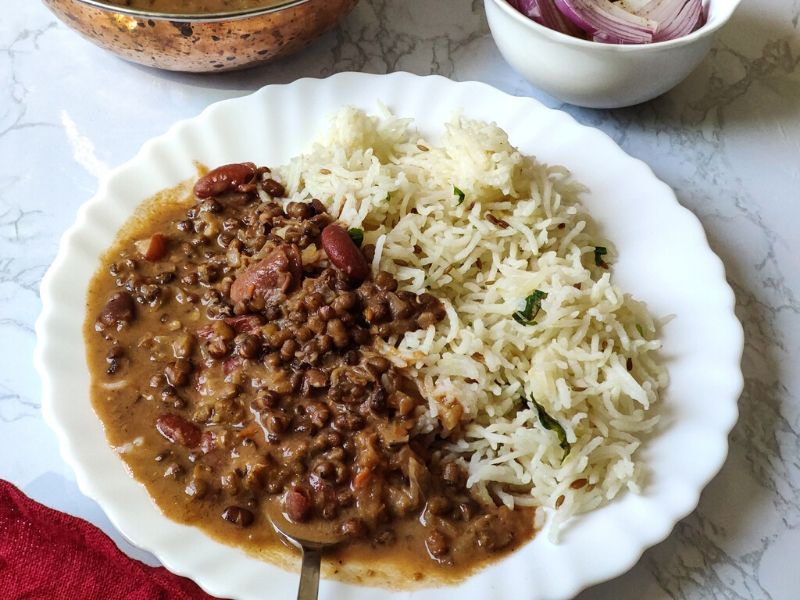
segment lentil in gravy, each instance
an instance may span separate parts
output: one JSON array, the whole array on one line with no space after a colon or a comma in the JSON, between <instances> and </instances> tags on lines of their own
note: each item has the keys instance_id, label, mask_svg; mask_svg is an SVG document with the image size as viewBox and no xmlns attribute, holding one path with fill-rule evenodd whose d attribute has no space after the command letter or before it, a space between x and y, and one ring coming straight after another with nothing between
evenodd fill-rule
<instances>
[{"instance_id":1,"label":"lentil in gravy","mask_svg":"<svg viewBox=\"0 0 800 600\"><path fill-rule=\"evenodd\" d=\"M305 527L334 528L348 540L327 554L327 574L350 580L404 587L461 579L481 565L515 549L533 536L533 509L481 504L468 493L465 468L443 451L458 433L436 423L426 428L427 405L413 381L373 347L377 337L393 344L405 332L433 326L446 315L436 297L397 290L397 281L386 271L373 276L369 265L374 247L359 248L344 228L333 220L321 202L280 204L286 190L265 168L246 163L222 166L198 179L191 194L186 185L160 194L127 226L105 257L90 286L85 334L92 380L92 401L112 444L167 517L200 527L216 538L276 562L285 564L290 553L278 540L263 512L267 502L281 502L286 516Z\"/></svg>"}]
</instances>

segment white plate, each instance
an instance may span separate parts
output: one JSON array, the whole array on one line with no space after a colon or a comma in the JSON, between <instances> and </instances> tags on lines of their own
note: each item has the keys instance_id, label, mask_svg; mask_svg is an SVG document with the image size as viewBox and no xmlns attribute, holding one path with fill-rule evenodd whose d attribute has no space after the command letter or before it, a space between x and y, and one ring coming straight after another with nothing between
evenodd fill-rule
<instances>
[{"instance_id":1,"label":"white plate","mask_svg":"<svg viewBox=\"0 0 800 600\"><path fill-rule=\"evenodd\" d=\"M334 110L347 103L373 111L381 101L398 115L414 117L421 132L436 133L457 108L471 117L495 121L510 133L511 142L544 162L565 165L591 190L584 202L620 252L613 273L622 288L647 302L654 315L676 315L663 330L664 354L672 380L663 402L664 425L640 454L652 470L652 479L641 497L629 493L603 509L582 517L567 529L560 544L552 545L543 534L519 551L464 582L457 590L460 598L562 598L628 570L646 548L665 538L677 521L696 507L700 491L719 470L727 454L727 436L737 417L737 399L742 389L741 362L743 331L734 314L734 295L726 283L722 262L711 252L698 219L679 205L672 191L643 163L626 155L609 137L531 99L512 97L480 83L456 83L437 76L419 77L403 73L382 76L344 73L323 80L305 79L283 86L269 86L249 96L217 103L195 118L175 124L167 133L146 143L137 156L104 179L96 196L80 209L76 223L65 233L57 256L41 285L43 311L37 323L36 363L43 383L43 412L58 436L63 457L74 468L81 490L100 504L116 527L133 543L154 553L170 570L192 578L212 595L244 599L289 598L295 594L297 576L249 557L238 550L213 541L197 529L172 522L158 511L142 486L130 478L118 456L107 445L102 428L90 405L82 327L87 286L103 251L112 243L116 232L143 199L194 174L194 159L211 166L241 160L277 166L303 150ZM392 592L323 581L320 598L353 599L386 598ZM394 595L418 600L439 598L441 589Z\"/></svg>"}]
</instances>

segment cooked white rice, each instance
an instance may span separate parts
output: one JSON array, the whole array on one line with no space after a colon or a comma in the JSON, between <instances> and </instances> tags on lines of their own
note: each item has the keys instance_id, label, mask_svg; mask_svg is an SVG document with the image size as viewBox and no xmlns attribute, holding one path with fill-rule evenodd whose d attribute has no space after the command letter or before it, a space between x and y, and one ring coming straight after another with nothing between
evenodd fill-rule
<instances>
[{"instance_id":1,"label":"cooked white rice","mask_svg":"<svg viewBox=\"0 0 800 600\"><path fill-rule=\"evenodd\" d=\"M390 271L404 290L433 293L446 304L447 318L434 327L404 335L396 350L388 343L384 349L419 382L432 418L438 418L448 429L460 422L463 434L451 447L469 467L469 486L480 495L493 494L509 505L532 505L553 508L552 539L567 518L604 505L624 489L639 492L643 466L634 458L643 433L651 431L659 419L651 410L668 378L657 358L656 325L643 304L622 293L611 281L610 272L595 264L595 247L609 247L605 259L613 264L612 245L600 238L578 202L582 188L563 167L543 165L519 152L496 125L457 117L447 124L438 142L422 138L409 121L385 113L379 118L348 107L335 115L331 129L306 153L279 170L294 201L318 198L344 223L365 230L365 242L377 246L372 269ZM546 292L534 325L521 325L511 317L536 289ZM544 428L528 399L533 398L563 427L571 449L565 459L557 433ZM498 484L530 485L530 492L504 493ZM504 228L487 220L487 213L509 225ZM454 186L465 193L461 204Z\"/></svg>"}]
</instances>

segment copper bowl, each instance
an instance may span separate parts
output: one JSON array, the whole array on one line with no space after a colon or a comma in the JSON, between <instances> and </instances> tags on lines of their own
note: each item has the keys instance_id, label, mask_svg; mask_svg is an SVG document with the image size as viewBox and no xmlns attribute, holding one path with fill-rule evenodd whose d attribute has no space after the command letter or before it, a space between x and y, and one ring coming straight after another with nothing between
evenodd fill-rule
<instances>
[{"instance_id":1,"label":"copper bowl","mask_svg":"<svg viewBox=\"0 0 800 600\"><path fill-rule=\"evenodd\" d=\"M265 0L261 8L229 13L194 15L155 13L112 6L98 0L43 0L49 9L66 24L91 41L127 60L162 69L190 72L217 72L254 66L295 52L332 27L356 5L357 0Z\"/></svg>"}]
</instances>

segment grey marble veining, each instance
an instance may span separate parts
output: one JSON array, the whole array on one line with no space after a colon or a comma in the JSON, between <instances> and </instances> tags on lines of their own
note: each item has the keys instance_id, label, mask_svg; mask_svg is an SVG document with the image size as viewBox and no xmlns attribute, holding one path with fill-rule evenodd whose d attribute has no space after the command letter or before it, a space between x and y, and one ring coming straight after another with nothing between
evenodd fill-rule
<instances>
[{"instance_id":1,"label":"grey marble veining","mask_svg":"<svg viewBox=\"0 0 800 600\"><path fill-rule=\"evenodd\" d=\"M58 239L108 169L129 159L144 141L164 131L173 121L198 114L209 103L249 92L265 84L349 70L381 73L396 70L483 81L513 94L532 96L610 134L627 152L646 161L703 222L712 246L724 260L747 337L743 366L746 382L727 463L702 495L698 510L678 524L669 539L647 551L630 573L581 593L581 600L633 598L791 599L800 597L800 354L800 34L800 2L794 0L745 1L700 67L682 85L655 101L628 109L597 111L565 106L531 87L503 62L489 34L480 0L363 0L340 29L321 38L305 52L274 65L245 72L207 76L163 73L121 62L79 38L60 23L37 1L11 0L0 21L0 340L0 474L43 502L94 521L132 555L154 561L121 540L97 506L80 494L40 414L39 385L30 360L35 341L33 324L39 310L38 283L55 254Z\"/></svg>"}]
</instances>

